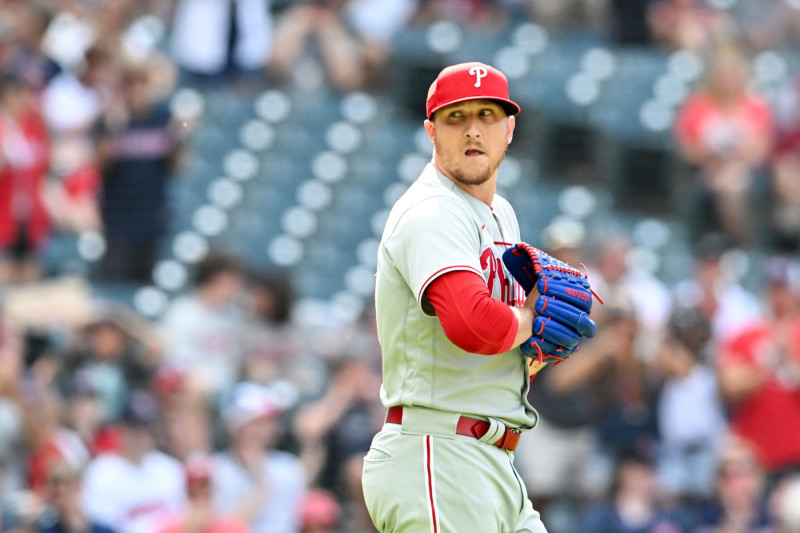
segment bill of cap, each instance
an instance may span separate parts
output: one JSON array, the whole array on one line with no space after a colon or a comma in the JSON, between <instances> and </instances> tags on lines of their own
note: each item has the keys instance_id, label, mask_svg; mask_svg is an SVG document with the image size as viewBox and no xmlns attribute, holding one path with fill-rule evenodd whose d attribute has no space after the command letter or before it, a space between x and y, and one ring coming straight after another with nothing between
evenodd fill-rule
<instances>
[{"instance_id":1,"label":"bill of cap","mask_svg":"<svg viewBox=\"0 0 800 533\"><path fill-rule=\"evenodd\" d=\"M497 102L502 106L508 115L518 115L521 111L520 106L511 100L494 97L480 96L469 96L442 103L431 109L428 119L431 119L434 114L439 110L445 107L458 103L474 100L485 100Z\"/></svg>"}]
</instances>

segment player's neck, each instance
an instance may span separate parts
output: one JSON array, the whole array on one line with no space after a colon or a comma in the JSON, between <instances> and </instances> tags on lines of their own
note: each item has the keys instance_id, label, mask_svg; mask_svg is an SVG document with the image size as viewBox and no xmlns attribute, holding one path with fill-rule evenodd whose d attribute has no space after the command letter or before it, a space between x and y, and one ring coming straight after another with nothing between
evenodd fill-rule
<instances>
[{"instance_id":1,"label":"player's neck","mask_svg":"<svg viewBox=\"0 0 800 533\"><path fill-rule=\"evenodd\" d=\"M497 176L496 170L489 179L482 183L478 184L470 184L456 178L440 167L434 158L433 163L438 172L453 182L457 186L465 192L491 207L496 192Z\"/></svg>"},{"instance_id":2,"label":"player's neck","mask_svg":"<svg viewBox=\"0 0 800 533\"><path fill-rule=\"evenodd\" d=\"M484 203L490 207L492 206L496 190L496 179L491 179L488 181L479 185L470 185L455 181L456 185L470 195Z\"/></svg>"}]
</instances>

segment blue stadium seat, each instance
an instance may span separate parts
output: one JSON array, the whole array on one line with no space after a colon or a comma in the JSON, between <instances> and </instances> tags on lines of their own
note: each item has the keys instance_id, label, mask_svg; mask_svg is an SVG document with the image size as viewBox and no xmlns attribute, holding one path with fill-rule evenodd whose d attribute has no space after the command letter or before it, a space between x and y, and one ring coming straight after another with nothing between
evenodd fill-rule
<instances>
[{"instance_id":1,"label":"blue stadium seat","mask_svg":"<svg viewBox=\"0 0 800 533\"><path fill-rule=\"evenodd\" d=\"M571 33L554 37L547 47L533 59L529 72L522 79L510 81L510 88L515 97L523 107L528 106L545 111L561 120L582 122L586 113L585 108L575 103L567 94L566 88L569 78L581 70L581 60L586 52L593 48L601 45L602 41L592 34Z\"/></svg>"},{"instance_id":2,"label":"blue stadium seat","mask_svg":"<svg viewBox=\"0 0 800 533\"><path fill-rule=\"evenodd\" d=\"M329 124L342 119L339 110L341 100L341 96L333 91L324 89L320 89L313 91L302 91L289 94L292 104L292 114L293 120L302 125L313 129L317 129L323 124Z\"/></svg>"},{"instance_id":3,"label":"blue stadium seat","mask_svg":"<svg viewBox=\"0 0 800 533\"><path fill-rule=\"evenodd\" d=\"M643 104L653 96L654 84L659 76L666 72L666 56L658 51L647 49L621 49L616 52L617 67L613 76L604 82L601 95L591 108L589 116L591 124L603 133L619 139L634 142L661 142L664 134L646 129L640 118L640 110Z\"/></svg>"}]
</instances>

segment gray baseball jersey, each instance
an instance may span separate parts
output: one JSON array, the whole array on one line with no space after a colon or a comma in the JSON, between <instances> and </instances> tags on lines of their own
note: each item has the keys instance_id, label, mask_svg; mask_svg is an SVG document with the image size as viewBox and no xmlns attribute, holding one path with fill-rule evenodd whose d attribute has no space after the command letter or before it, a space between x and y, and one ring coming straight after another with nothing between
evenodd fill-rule
<instances>
[{"instance_id":1,"label":"gray baseball jersey","mask_svg":"<svg viewBox=\"0 0 800 533\"><path fill-rule=\"evenodd\" d=\"M506 353L488 356L466 352L448 340L424 293L430 283L444 273L459 270L472 271L482 276L493 297L511 305L522 305L525 294L506 270L501 259L503 251L520 241L519 229L513 207L497 194L491 207L466 193L429 163L419 178L395 205L390 213L379 248L376 293L378 333L383 355L382 402L388 407L396 405L420 406L477 418L495 418L512 428L531 429L539 417L526 398L529 387L529 371L525 358L517 347Z\"/></svg>"}]
</instances>

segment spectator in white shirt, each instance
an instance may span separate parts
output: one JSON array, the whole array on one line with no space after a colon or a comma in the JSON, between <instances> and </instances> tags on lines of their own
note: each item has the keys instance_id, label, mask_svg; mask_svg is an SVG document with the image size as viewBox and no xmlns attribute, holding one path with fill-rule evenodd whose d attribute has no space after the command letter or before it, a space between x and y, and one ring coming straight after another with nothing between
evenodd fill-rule
<instances>
[{"instance_id":1,"label":"spectator in white shirt","mask_svg":"<svg viewBox=\"0 0 800 533\"><path fill-rule=\"evenodd\" d=\"M132 393L122 415L121 426L121 448L118 452L101 454L89 464L85 476L82 495L83 504L90 519L115 529L121 533L152 533L164 519L182 511L186 504L185 481L183 467L179 461L155 449L152 428L158 414L158 406L154 398L146 392L137 391Z\"/></svg>"},{"instance_id":2,"label":"spectator in white shirt","mask_svg":"<svg viewBox=\"0 0 800 533\"><path fill-rule=\"evenodd\" d=\"M658 369L663 373L664 381L658 403L658 418L661 442L658 467L660 484L667 498L675 499L672 503L700 501L712 495L716 473L716 460L722 448L722 441L728 431L716 377L710 361L711 324L699 309L679 308L674 314L655 361Z\"/></svg>"},{"instance_id":3,"label":"spectator in white shirt","mask_svg":"<svg viewBox=\"0 0 800 533\"><path fill-rule=\"evenodd\" d=\"M170 306L162 320L162 324L168 345L165 360L167 365L187 372L189 386L210 398L223 392L233 384L239 372L243 348L240 311L235 302L243 286L243 268L237 258L224 254L215 252L210 254L197 265L194 275L195 290L175 300Z\"/></svg>"},{"instance_id":4,"label":"spectator in white shirt","mask_svg":"<svg viewBox=\"0 0 800 533\"><path fill-rule=\"evenodd\" d=\"M306 489L306 477L300 461L295 455L275 449L282 429L280 416L288 406L288 401L269 388L253 383L239 383L233 389L230 400L223 409L222 416L231 440L230 448L215 457L213 481L215 509L222 514L239 517L248 523L255 533L297 533L300 529L299 516Z\"/></svg>"},{"instance_id":5,"label":"spectator in white shirt","mask_svg":"<svg viewBox=\"0 0 800 533\"><path fill-rule=\"evenodd\" d=\"M754 294L743 286L736 278L735 273L726 267L725 255L732 250L731 241L721 234L710 233L700 237L694 256L694 269L693 276L677 284L673 291L675 299L697 309L710 324L712 337L711 341L716 346L732 333L736 332L743 326L759 319L764 313L764 306Z\"/></svg>"}]
</instances>

